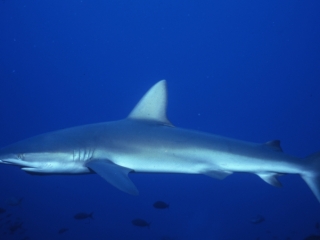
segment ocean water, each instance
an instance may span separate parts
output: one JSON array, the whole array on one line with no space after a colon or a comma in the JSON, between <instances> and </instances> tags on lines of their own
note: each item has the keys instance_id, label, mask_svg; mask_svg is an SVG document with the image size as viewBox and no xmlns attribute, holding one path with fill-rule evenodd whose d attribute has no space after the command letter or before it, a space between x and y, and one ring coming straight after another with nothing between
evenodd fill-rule
<instances>
[{"instance_id":1,"label":"ocean water","mask_svg":"<svg viewBox=\"0 0 320 240\"><path fill-rule=\"evenodd\" d=\"M0 147L42 133L80 125L125 118L145 92L160 79L167 79L169 95L168 118L176 126L248 141L261 143L280 138L283 150L288 154L302 158L320 150L320 4L318 0L303 1L299 0L270 1L238 0L211 1L177 0L106 0L32 1L0 0ZM287 175L280 178L284 188L274 188L253 174L233 174L222 181L199 175L159 174L129 174L139 191L139 196L128 195L113 187L96 174L80 176L30 176L14 166L0 165L0 207L7 211L0 215L0 240L104 239L161 240L265 240L269 239L300 240L312 234L320 234L316 226L320 219L320 205L304 181L298 175ZM137 217L152 223L149 229L132 225L131 221ZM80 212L93 213L94 220L75 220L74 215ZM158 199L170 203L169 209L159 210L152 206ZM265 221L256 225L249 221L259 215L263 216ZM11 234L10 227L17 222L24 222L19 229ZM23 198L17 206L8 205L8 199ZM66 232L59 234L61 228L68 228Z\"/></svg>"}]
</instances>

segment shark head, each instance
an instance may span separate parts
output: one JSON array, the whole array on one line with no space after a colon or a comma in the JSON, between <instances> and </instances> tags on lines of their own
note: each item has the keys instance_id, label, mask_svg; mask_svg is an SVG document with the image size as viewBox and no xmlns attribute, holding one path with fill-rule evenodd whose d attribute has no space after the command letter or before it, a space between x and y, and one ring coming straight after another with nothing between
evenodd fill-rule
<instances>
[{"instance_id":1,"label":"shark head","mask_svg":"<svg viewBox=\"0 0 320 240\"><path fill-rule=\"evenodd\" d=\"M90 173L91 171L87 168L83 166L83 160L91 157L92 152L88 151L84 152L74 151L63 151L63 142L55 140L48 134L42 134L10 145L0 150L0 163L20 166L21 169L29 173L48 174L70 174L70 172L74 174L81 173Z\"/></svg>"}]
</instances>

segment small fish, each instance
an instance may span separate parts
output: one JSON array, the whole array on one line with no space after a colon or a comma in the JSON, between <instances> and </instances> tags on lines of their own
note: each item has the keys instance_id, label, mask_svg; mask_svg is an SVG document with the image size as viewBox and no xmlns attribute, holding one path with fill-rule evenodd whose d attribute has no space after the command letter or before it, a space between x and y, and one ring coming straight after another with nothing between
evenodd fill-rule
<instances>
[{"instance_id":1,"label":"small fish","mask_svg":"<svg viewBox=\"0 0 320 240\"><path fill-rule=\"evenodd\" d=\"M89 214L81 212L74 215L74 217L75 219L80 220L86 219L90 218L93 219L93 212L92 212Z\"/></svg>"},{"instance_id":2,"label":"small fish","mask_svg":"<svg viewBox=\"0 0 320 240\"><path fill-rule=\"evenodd\" d=\"M318 235L310 235L310 236L304 239L305 240L320 240L320 236Z\"/></svg>"},{"instance_id":3,"label":"small fish","mask_svg":"<svg viewBox=\"0 0 320 240\"><path fill-rule=\"evenodd\" d=\"M0 208L0 214L2 214L6 212L6 209L2 208Z\"/></svg>"},{"instance_id":4,"label":"small fish","mask_svg":"<svg viewBox=\"0 0 320 240\"><path fill-rule=\"evenodd\" d=\"M249 221L253 224L257 224L261 223L265 221L265 218L263 216L259 215L256 215L258 216L254 218Z\"/></svg>"},{"instance_id":5,"label":"small fish","mask_svg":"<svg viewBox=\"0 0 320 240\"><path fill-rule=\"evenodd\" d=\"M14 224L9 227L9 229L12 235L14 233L19 229L22 229L23 222L15 222Z\"/></svg>"},{"instance_id":6,"label":"small fish","mask_svg":"<svg viewBox=\"0 0 320 240\"><path fill-rule=\"evenodd\" d=\"M58 233L61 234L62 234L69 230L68 228L61 228Z\"/></svg>"},{"instance_id":7,"label":"small fish","mask_svg":"<svg viewBox=\"0 0 320 240\"><path fill-rule=\"evenodd\" d=\"M133 221L132 219L132 224L136 226L142 227L146 227L150 228L150 224L152 223L149 223L142 219L134 219Z\"/></svg>"},{"instance_id":8,"label":"small fish","mask_svg":"<svg viewBox=\"0 0 320 240\"><path fill-rule=\"evenodd\" d=\"M164 209L169 208L169 204L166 203L162 201L158 201L153 204L154 208L160 209Z\"/></svg>"}]
</instances>

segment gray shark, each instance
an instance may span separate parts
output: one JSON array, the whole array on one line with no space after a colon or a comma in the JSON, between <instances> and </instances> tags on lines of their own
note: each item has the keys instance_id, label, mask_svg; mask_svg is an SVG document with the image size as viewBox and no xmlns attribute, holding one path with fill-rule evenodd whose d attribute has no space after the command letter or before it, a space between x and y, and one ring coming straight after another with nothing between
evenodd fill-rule
<instances>
[{"instance_id":1,"label":"gray shark","mask_svg":"<svg viewBox=\"0 0 320 240\"><path fill-rule=\"evenodd\" d=\"M27 173L36 174L82 174L97 173L112 185L127 193L138 195L138 190L128 176L129 172L144 173L169 173L202 174L219 179L223 179L235 172L243 172L257 174L263 181L280 188L281 184L276 177L285 174L299 174L306 182L316 197L320 202L320 152L302 159L284 154L278 140L271 141L259 144L236 140L215 135L178 128L173 126L166 116L167 100L167 92L166 81L162 80L155 84L142 98L131 112L128 117L122 120L81 126L43 134L10 145L0 150L0 163L18 165Z\"/></svg>"}]
</instances>

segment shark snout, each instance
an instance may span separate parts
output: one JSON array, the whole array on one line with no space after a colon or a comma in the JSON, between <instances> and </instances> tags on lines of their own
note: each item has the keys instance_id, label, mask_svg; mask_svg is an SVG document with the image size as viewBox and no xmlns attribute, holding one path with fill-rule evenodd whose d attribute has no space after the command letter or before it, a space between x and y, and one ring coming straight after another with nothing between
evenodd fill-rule
<instances>
[{"instance_id":1,"label":"shark snout","mask_svg":"<svg viewBox=\"0 0 320 240\"><path fill-rule=\"evenodd\" d=\"M6 161L14 160L18 159L16 154L8 154L4 155L0 155L0 163L6 163Z\"/></svg>"},{"instance_id":2,"label":"shark snout","mask_svg":"<svg viewBox=\"0 0 320 240\"><path fill-rule=\"evenodd\" d=\"M21 154L7 154L9 155L0 156L0 163L7 164L17 165L22 166L30 166L30 163L25 161L24 158L25 157Z\"/></svg>"}]
</instances>

